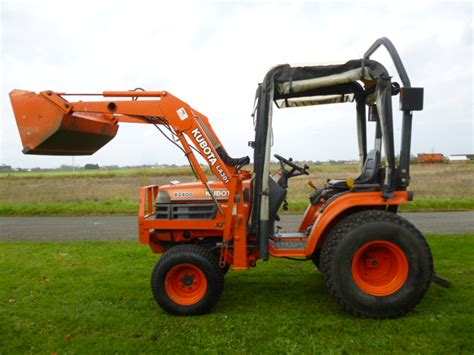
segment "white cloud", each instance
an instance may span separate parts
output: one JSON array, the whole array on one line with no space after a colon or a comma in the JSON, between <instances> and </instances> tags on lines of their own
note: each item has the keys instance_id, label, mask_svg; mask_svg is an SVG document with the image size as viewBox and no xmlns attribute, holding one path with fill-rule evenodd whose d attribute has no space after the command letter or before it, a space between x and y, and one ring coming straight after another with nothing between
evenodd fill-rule
<instances>
[{"instance_id":1,"label":"white cloud","mask_svg":"<svg viewBox=\"0 0 474 355\"><path fill-rule=\"evenodd\" d=\"M377 37L384 36L390 37L399 50L414 85L425 86L425 111L414 115L413 153L435 149L447 154L473 151L472 70L472 6L471 2L405 3L353 2L288 2L270 3L126 1L23 1L3 0L1 19L2 40L1 77L0 163L23 167L54 166L71 162L69 157L23 156L7 94L13 88L34 90L81 91L125 90L140 86L150 90L169 90L208 116L215 130L232 156L252 154L246 142L253 139L253 128L250 116L256 85L272 65L288 62L311 62L354 59L360 56ZM345 105L321 107L310 110L283 110L276 112L274 131L275 135L274 152L299 159L325 160L357 157L353 108ZM149 135L150 129L141 125L122 125L116 138L92 157L75 158L79 164L93 161L101 164L186 163L182 153L159 135ZM385 62L388 56L381 52L374 57Z\"/></svg>"}]
</instances>

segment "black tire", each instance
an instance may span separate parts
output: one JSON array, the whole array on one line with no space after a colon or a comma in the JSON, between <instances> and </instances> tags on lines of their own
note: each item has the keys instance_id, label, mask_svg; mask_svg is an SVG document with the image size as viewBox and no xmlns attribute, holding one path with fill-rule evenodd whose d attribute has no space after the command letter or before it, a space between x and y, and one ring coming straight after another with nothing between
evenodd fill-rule
<instances>
[{"instance_id":1,"label":"black tire","mask_svg":"<svg viewBox=\"0 0 474 355\"><path fill-rule=\"evenodd\" d=\"M204 248L197 245L178 245L166 251L155 266L152 273L151 284L152 292L158 304L166 311L171 314L188 316L205 314L211 311L219 299L223 291L224 285L224 275L223 270L219 267L217 258L209 251ZM179 287L191 289L195 284L199 284L199 280L203 280L201 289L202 297L198 296L196 303L192 299L188 300L195 303L190 304L185 304L186 302L181 302L173 288L170 281L170 277L174 277L174 280L181 280L182 285ZM181 274L176 274L180 268L184 268ZM176 279L179 275L185 275L180 279ZM176 285L178 292L182 292ZM188 272L189 268L193 268Z\"/></svg>"},{"instance_id":2,"label":"black tire","mask_svg":"<svg viewBox=\"0 0 474 355\"><path fill-rule=\"evenodd\" d=\"M225 276L231 268L231 264L227 264L227 262L224 267L221 268L222 271ZM220 257L220 249L221 248L217 249L214 248L212 252L214 256L215 256L218 261Z\"/></svg>"},{"instance_id":3,"label":"black tire","mask_svg":"<svg viewBox=\"0 0 474 355\"><path fill-rule=\"evenodd\" d=\"M421 300L426 293L431 283L433 272L433 263L431 251L425 239L419 230L405 219L393 213L376 210L367 210L350 215L337 224L330 233L321 251L321 269L327 288L344 310L356 316L369 317L380 319L400 317L413 309ZM371 260L365 254L363 260L360 256L366 245L376 245L380 241L390 246L395 245L394 250L399 250L408 268L398 287L388 294L376 295L365 290L355 280L359 272L357 267L353 269L353 261L364 260L363 266ZM366 268L372 268L372 264L367 264ZM394 263L395 267L400 264Z\"/></svg>"},{"instance_id":4,"label":"black tire","mask_svg":"<svg viewBox=\"0 0 474 355\"><path fill-rule=\"evenodd\" d=\"M230 270L231 268L231 265L230 264L226 264L223 268L221 268L222 271L225 276Z\"/></svg>"},{"instance_id":5,"label":"black tire","mask_svg":"<svg viewBox=\"0 0 474 355\"><path fill-rule=\"evenodd\" d=\"M317 270L321 272L320 263L321 249L317 249L311 257L311 259L313 263Z\"/></svg>"},{"instance_id":6,"label":"black tire","mask_svg":"<svg viewBox=\"0 0 474 355\"><path fill-rule=\"evenodd\" d=\"M221 252L221 248L219 247L217 247L217 249L215 244L198 244L201 246L211 251L214 256L219 260ZM222 268L221 269L224 275L226 275L231 268L231 264L224 264L226 265Z\"/></svg>"}]
</instances>

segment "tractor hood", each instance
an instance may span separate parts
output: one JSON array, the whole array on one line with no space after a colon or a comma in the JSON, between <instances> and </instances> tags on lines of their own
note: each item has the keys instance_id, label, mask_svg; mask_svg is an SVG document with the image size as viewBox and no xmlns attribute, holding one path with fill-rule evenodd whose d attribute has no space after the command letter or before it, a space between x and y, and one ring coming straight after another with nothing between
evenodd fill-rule
<instances>
[{"instance_id":1,"label":"tractor hood","mask_svg":"<svg viewBox=\"0 0 474 355\"><path fill-rule=\"evenodd\" d=\"M210 194L202 182L182 183L178 182L160 186L158 194L155 203L177 203L184 202L182 203L193 202L208 202L212 201ZM230 193L229 191L222 182L209 182L210 189L211 189L216 200L224 202L227 201ZM244 195L244 200L248 200L250 195L250 180L243 181Z\"/></svg>"},{"instance_id":2,"label":"tractor hood","mask_svg":"<svg viewBox=\"0 0 474 355\"><path fill-rule=\"evenodd\" d=\"M206 188L205 185L199 182L195 182L191 183L176 183L160 186L156 201L158 203L173 203L194 201L192 202L201 201L212 201L210 194ZM223 182L210 182L209 185L216 199L226 201L228 200L229 192L224 186Z\"/></svg>"}]
</instances>

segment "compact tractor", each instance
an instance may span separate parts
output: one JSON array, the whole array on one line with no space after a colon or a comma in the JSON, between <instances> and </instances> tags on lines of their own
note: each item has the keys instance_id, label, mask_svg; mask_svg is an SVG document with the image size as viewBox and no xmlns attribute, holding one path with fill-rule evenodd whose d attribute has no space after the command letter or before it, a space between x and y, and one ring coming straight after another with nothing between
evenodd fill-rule
<instances>
[{"instance_id":1,"label":"compact tractor","mask_svg":"<svg viewBox=\"0 0 474 355\"><path fill-rule=\"evenodd\" d=\"M330 292L345 311L357 316L388 318L402 316L418 304L435 278L431 251L422 233L397 213L399 206L412 200L414 194L408 190L410 179L410 149L413 112L423 109L423 88L411 87L410 81L397 51L387 38L379 38L361 58L336 65L293 66L286 64L273 67L257 87L254 110L255 138L249 145L254 149L252 170L244 168L250 164L249 157L233 158L228 154L205 115L167 91L109 91L85 94L46 91L38 93L14 89L10 95L25 154L58 155L91 155L116 135L120 123L139 123L153 125L183 151L199 182L141 187L138 223L140 243L149 245L153 253L163 253L153 270L151 280L152 293L159 305L170 314L198 315L210 312L223 292L225 275L230 267L234 270L246 270L272 257L312 261L320 271ZM276 226L279 208L285 204L289 178L307 174L309 167L275 154L281 170L272 176L270 171L273 109L355 102L359 154L361 165L360 176L354 179L333 179L312 192L298 231L283 234ZM401 148L398 163L395 157L391 98L398 94L402 113ZM388 51L403 85L394 82L384 66L369 58L382 44ZM68 101L67 96L103 96L99 101ZM218 181L210 181L197 156L204 158ZM367 147L367 127L375 124L374 146Z\"/></svg>"}]
</instances>

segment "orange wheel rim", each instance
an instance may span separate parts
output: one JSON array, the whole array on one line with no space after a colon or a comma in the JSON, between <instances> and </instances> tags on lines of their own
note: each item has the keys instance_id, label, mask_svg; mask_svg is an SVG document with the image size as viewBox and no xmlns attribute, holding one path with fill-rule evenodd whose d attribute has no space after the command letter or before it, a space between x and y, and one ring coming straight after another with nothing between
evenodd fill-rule
<instances>
[{"instance_id":1,"label":"orange wheel rim","mask_svg":"<svg viewBox=\"0 0 474 355\"><path fill-rule=\"evenodd\" d=\"M357 252L352 261L352 275L357 285L366 293L376 296L386 296L394 293L400 289L407 280L409 269L409 264L406 255L402 249L394 243L383 240L376 240L363 245Z\"/></svg>"},{"instance_id":2,"label":"orange wheel rim","mask_svg":"<svg viewBox=\"0 0 474 355\"><path fill-rule=\"evenodd\" d=\"M202 300L206 293L208 286L206 277L204 273L200 268L193 264L181 264L173 267L167 274L165 284L166 291L171 300L177 304L187 306L195 304Z\"/></svg>"}]
</instances>

